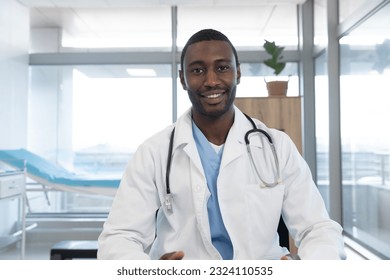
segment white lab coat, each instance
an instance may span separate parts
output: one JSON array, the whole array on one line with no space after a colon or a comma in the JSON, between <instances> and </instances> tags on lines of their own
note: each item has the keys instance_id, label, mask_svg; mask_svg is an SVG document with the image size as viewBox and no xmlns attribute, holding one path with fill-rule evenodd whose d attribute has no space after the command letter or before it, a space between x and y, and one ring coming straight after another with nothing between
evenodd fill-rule
<instances>
[{"instance_id":1,"label":"white lab coat","mask_svg":"<svg viewBox=\"0 0 390 280\"><path fill-rule=\"evenodd\" d=\"M174 125L170 126L146 141L141 145L128 165L115 198L108 218L99 239L98 259L157 259L165 253L180 250L184 251L184 259L221 259L220 253L212 246L207 210L207 203L209 192L197 148L192 135L191 115L189 111L177 120L173 145L173 157L170 175L170 184L173 197L173 211L167 210L164 206L166 187L166 169L170 136ZM287 251L279 245L276 231L281 213L299 249L299 256L303 259L345 259L340 225L329 219L322 199L313 181L307 165L288 136L278 130L266 128L264 124L256 120L258 127L265 129L272 135L277 152L283 182L272 188L261 188L246 149L244 134L253 127L240 110L235 107L235 120L226 140L217 184L220 209L224 223L233 245L235 259L280 259ZM275 182L275 162L266 140L253 136L250 141L257 166L263 179L269 182Z\"/></svg>"}]
</instances>

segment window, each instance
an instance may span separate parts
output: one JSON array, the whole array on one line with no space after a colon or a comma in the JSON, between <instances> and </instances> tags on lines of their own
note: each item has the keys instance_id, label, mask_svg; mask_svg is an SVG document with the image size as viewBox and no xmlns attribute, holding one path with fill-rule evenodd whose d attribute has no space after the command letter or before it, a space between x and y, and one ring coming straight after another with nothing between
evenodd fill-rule
<instances>
[{"instance_id":1,"label":"window","mask_svg":"<svg viewBox=\"0 0 390 280\"><path fill-rule=\"evenodd\" d=\"M339 22L343 22L347 17L351 15L365 4L365 2L370 2L366 0L338 0L339 8Z\"/></svg>"},{"instance_id":2,"label":"window","mask_svg":"<svg viewBox=\"0 0 390 280\"><path fill-rule=\"evenodd\" d=\"M343 219L345 232L351 237L376 251L386 258L390 258L390 221L388 212L390 201L390 132L386 125L386 120L390 119L390 21L388 16L390 12L390 4L381 10L346 36L341 39L341 68L340 87L341 117L342 171Z\"/></svg>"},{"instance_id":3,"label":"window","mask_svg":"<svg viewBox=\"0 0 390 280\"><path fill-rule=\"evenodd\" d=\"M315 0L314 3L314 44L318 46L325 47L326 47L327 43L327 0Z\"/></svg>"},{"instance_id":4,"label":"window","mask_svg":"<svg viewBox=\"0 0 390 280\"><path fill-rule=\"evenodd\" d=\"M274 78L273 75L272 70L263 64L261 63L242 63L241 66L241 82L238 87L237 92L237 97L264 97L268 96L268 94L265 81ZM278 79L285 80L289 80L287 95L290 96L299 96L299 88L298 67L298 63L291 63L286 63L286 67L283 71L278 77Z\"/></svg>"},{"instance_id":5,"label":"window","mask_svg":"<svg viewBox=\"0 0 390 280\"><path fill-rule=\"evenodd\" d=\"M138 146L146 139L156 132L164 128L172 122L172 94L171 77L161 73L170 73L170 67L166 65L153 67L148 65L106 66L102 67L98 66L78 67L73 70L72 127L72 142L74 157L74 169L86 172L102 174L106 173L119 176L123 173L125 165ZM112 78L113 69L123 72L118 76ZM88 76L89 72L98 77ZM104 77L104 73L109 73L109 77Z\"/></svg>"},{"instance_id":6,"label":"window","mask_svg":"<svg viewBox=\"0 0 390 280\"><path fill-rule=\"evenodd\" d=\"M98 174L102 176L120 178L123 173L125 166L137 147L148 137L172 123L172 84L170 65L98 65L94 66L37 66L31 67L31 80L29 116L29 150L30 150L79 174ZM61 203L52 203L54 211L79 211L87 207L86 202L91 199L84 198L84 203L77 203L71 202L77 198L89 196L77 196L70 194L64 194L60 196L51 194L51 201L61 201ZM46 203L41 204L37 203L38 209L46 208Z\"/></svg>"},{"instance_id":7,"label":"window","mask_svg":"<svg viewBox=\"0 0 390 280\"><path fill-rule=\"evenodd\" d=\"M317 185L327 207L329 207L329 135L329 120L328 81L326 57L325 53L324 53L315 59L315 99L316 139L317 177Z\"/></svg>"}]
</instances>

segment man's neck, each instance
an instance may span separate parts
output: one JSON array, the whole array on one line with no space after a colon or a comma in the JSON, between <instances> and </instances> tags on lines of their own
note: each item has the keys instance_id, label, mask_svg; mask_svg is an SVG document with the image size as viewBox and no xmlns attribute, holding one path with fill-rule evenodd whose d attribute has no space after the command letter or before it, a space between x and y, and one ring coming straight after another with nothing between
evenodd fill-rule
<instances>
[{"instance_id":1,"label":"man's neck","mask_svg":"<svg viewBox=\"0 0 390 280\"><path fill-rule=\"evenodd\" d=\"M234 121L234 110L232 110L227 112L223 115L215 118L202 115L198 114L193 114L193 120L197 126L202 132L208 140L210 142L216 145L221 145L225 143L228 133Z\"/></svg>"}]
</instances>

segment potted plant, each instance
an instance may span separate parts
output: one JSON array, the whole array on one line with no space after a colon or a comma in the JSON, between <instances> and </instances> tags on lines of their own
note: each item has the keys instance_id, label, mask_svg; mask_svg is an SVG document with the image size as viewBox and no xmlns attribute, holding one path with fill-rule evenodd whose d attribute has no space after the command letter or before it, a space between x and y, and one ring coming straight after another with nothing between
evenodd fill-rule
<instances>
[{"instance_id":1,"label":"potted plant","mask_svg":"<svg viewBox=\"0 0 390 280\"><path fill-rule=\"evenodd\" d=\"M286 63L282 61L283 55L284 47L276 45L275 42L272 42L265 40L263 46L265 50L271 57L267 59L263 62L264 64L272 69L275 76L277 76L285 69ZM288 81L274 80L272 81L266 81L267 88L269 96L286 96L287 93Z\"/></svg>"}]
</instances>

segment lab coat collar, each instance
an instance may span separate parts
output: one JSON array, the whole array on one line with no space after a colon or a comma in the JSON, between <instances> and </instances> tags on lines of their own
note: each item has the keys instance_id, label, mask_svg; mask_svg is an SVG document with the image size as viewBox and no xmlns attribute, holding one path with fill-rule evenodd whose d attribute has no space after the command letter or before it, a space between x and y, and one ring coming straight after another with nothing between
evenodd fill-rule
<instances>
[{"instance_id":1,"label":"lab coat collar","mask_svg":"<svg viewBox=\"0 0 390 280\"><path fill-rule=\"evenodd\" d=\"M192 132L192 125L191 108L189 108L177 121L175 127L176 127L175 132L175 134L173 146L173 150L174 150L179 146L186 145L190 143L194 142Z\"/></svg>"},{"instance_id":2,"label":"lab coat collar","mask_svg":"<svg viewBox=\"0 0 390 280\"><path fill-rule=\"evenodd\" d=\"M192 133L192 126L191 107L177 120L173 147L173 151L178 147L184 145L190 145L185 150L191 149L195 150L192 152L197 152ZM235 117L234 122L229 132L225 145L245 145L244 137L246 132L253 128L251 124L242 112L234 105L235 113ZM253 137L250 142L251 146L260 148L263 146L261 138L257 137ZM236 147L232 150L241 150Z\"/></svg>"},{"instance_id":3,"label":"lab coat collar","mask_svg":"<svg viewBox=\"0 0 390 280\"><path fill-rule=\"evenodd\" d=\"M221 164L221 169L237 158L247 153L247 150L245 144L245 139L244 139L246 132L253 128L250 122L240 110L235 106L235 117L234 122L230 130L227 138L225 144L224 152ZM262 147L262 143L257 139L250 142L250 146Z\"/></svg>"},{"instance_id":4,"label":"lab coat collar","mask_svg":"<svg viewBox=\"0 0 390 280\"><path fill-rule=\"evenodd\" d=\"M199 155L197 149L196 144L193 137L192 125L191 108L189 108L177 121L175 127L175 134L173 144L173 155L176 149L181 148L184 150L195 164L198 169L203 172L203 170Z\"/></svg>"}]
</instances>

